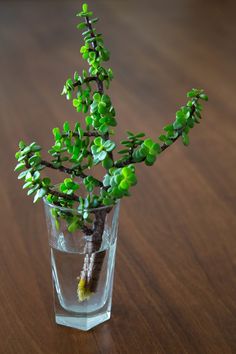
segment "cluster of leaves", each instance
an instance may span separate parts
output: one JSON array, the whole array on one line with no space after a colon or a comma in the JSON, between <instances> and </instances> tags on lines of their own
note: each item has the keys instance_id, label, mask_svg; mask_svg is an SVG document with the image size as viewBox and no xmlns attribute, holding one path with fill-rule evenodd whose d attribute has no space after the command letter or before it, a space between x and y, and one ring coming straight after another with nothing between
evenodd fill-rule
<instances>
[{"instance_id":1,"label":"cluster of leaves","mask_svg":"<svg viewBox=\"0 0 236 354\"><path fill-rule=\"evenodd\" d=\"M78 121L72 129L67 120L61 129L53 128L54 143L49 152L52 160L46 161L41 158L41 147L35 143L28 145L22 141L19 144L19 151L15 154L18 161L15 170L20 173L18 178L25 181L23 188L28 188L28 195L34 194L34 203L43 197L51 204L56 206L51 210L57 227L63 219L67 222L69 232L81 229L89 232L88 226L94 222L89 210L104 206L112 206L120 199L131 194L129 189L137 183L134 164L143 162L148 166L153 165L159 154L181 137L185 145L189 145L189 131L200 121L202 107L199 101L208 99L203 90L193 89L187 94L188 98L187 104L178 110L174 122L164 127L164 132L156 139L146 138L144 133L138 133L128 132L127 139L121 141L122 149L118 151L120 158L115 160L113 154L116 148L116 143L110 139L111 129L117 125L116 114L110 98L104 91L104 86L108 88L113 76L112 70L103 67L102 63L108 60L110 55L103 42L102 36L93 26L98 20L88 8L87 4L83 4L82 11L76 15L84 20L76 27L83 30L84 44L81 48L82 57L89 63L89 71L84 70L80 76L76 71L74 77L67 80L62 92L69 100L73 98L73 104L77 112L86 114L84 128ZM69 175L59 186L55 186L48 177L42 177L41 172L47 168L54 169ZM105 169L104 178L100 180L90 173L96 165L100 165ZM81 193L82 184L86 191L86 195L82 198Z\"/></svg>"},{"instance_id":2,"label":"cluster of leaves","mask_svg":"<svg viewBox=\"0 0 236 354\"><path fill-rule=\"evenodd\" d=\"M87 88L85 96L87 99L91 89L89 83L91 81L91 77L96 76L98 80L105 83L106 88L109 88L110 82L113 78L113 71L109 68L107 69L102 66L102 63L108 61L110 57L110 54L108 50L104 45L102 34L97 32L93 26L98 20L98 18L93 18L93 13L88 10L88 5L83 3L82 10L75 15L81 18L85 21L80 22L76 27L80 30L86 30L82 34L84 39L84 43L81 48L80 51L84 60L87 60L89 67L89 78L87 71L83 69L83 74L80 76L76 71L74 75L74 80L71 78L68 79L65 84L62 93L66 95L67 99L72 99L72 93L76 87L79 87L77 94L77 97L80 103L80 106L76 105L76 100L74 104L77 109L81 109L81 99L83 95L82 85L86 85Z\"/></svg>"},{"instance_id":3,"label":"cluster of leaves","mask_svg":"<svg viewBox=\"0 0 236 354\"><path fill-rule=\"evenodd\" d=\"M149 166L153 165L156 160L157 156L161 151L160 145L156 142L155 143L152 139L148 138L149 139L145 139L143 143L141 144L140 148L134 151L133 156L134 161L137 162L145 161L145 164Z\"/></svg>"},{"instance_id":4,"label":"cluster of leaves","mask_svg":"<svg viewBox=\"0 0 236 354\"><path fill-rule=\"evenodd\" d=\"M75 191L77 191L79 188L79 184L73 181L72 178L67 178L65 179L64 179L63 183L60 184L60 190L61 192L66 194L69 195L73 195Z\"/></svg>"},{"instance_id":5,"label":"cluster of leaves","mask_svg":"<svg viewBox=\"0 0 236 354\"><path fill-rule=\"evenodd\" d=\"M109 140L105 140L101 137L96 137L94 140L94 145L92 145L91 149L93 156L93 161L95 165L102 161L102 165L107 169L108 169L113 166L113 162L109 155L110 152L114 149L116 145L113 141Z\"/></svg>"},{"instance_id":6,"label":"cluster of leaves","mask_svg":"<svg viewBox=\"0 0 236 354\"><path fill-rule=\"evenodd\" d=\"M97 33L96 29L92 28L92 24L96 23L98 20L98 18L93 18L93 13L88 10L87 4L83 4L81 12L77 13L77 17L78 16L86 20L85 22L79 23L77 26L78 29L87 29L82 34L84 38L85 45L81 47L80 53L81 52L84 59L87 60L90 67L90 73L93 75L100 74L100 69L102 61L108 61L110 57L110 54L107 48L105 48L101 33ZM94 51L90 51L90 45L92 44ZM87 23L90 22L90 25Z\"/></svg>"},{"instance_id":7,"label":"cluster of leaves","mask_svg":"<svg viewBox=\"0 0 236 354\"><path fill-rule=\"evenodd\" d=\"M134 165L129 165L122 168L112 168L110 169L108 174L105 175L103 182L104 187L108 187L107 192L108 193L110 197L112 203L112 200L116 200L129 195L129 189L137 183L137 179L135 173L135 169ZM106 202L107 204L107 199Z\"/></svg>"},{"instance_id":8,"label":"cluster of leaves","mask_svg":"<svg viewBox=\"0 0 236 354\"><path fill-rule=\"evenodd\" d=\"M55 143L49 151L49 152L54 158L52 162L56 168L60 167L63 162L68 162L72 163L71 168L75 174L79 172L80 168L85 168L82 166L82 162L86 161L85 167L92 166L92 158L89 149L90 140L85 134L84 130L81 127L79 122L76 123L74 128L75 129L71 130L68 122L66 121L63 126L63 130L61 132L59 128L54 128L53 132Z\"/></svg>"},{"instance_id":9,"label":"cluster of leaves","mask_svg":"<svg viewBox=\"0 0 236 354\"><path fill-rule=\"evenodd\" d=\"M27 146L24 141L20 141L19 146L20 150L16 154L15 156L18 161L18 163L15 168L15 171L20 172L17 179L24 179L25 184L24 182L23 189L29 188L28 189L27 195L31 195L35 193L34 202L46 195L51 184L51 182L49 178L40 179L40 171L45 167L42 165L41 152L41 147L34 142Z\"/></svg>"},{"instance_id":10,"label":"cluster of leaves","mask_svg":"<svg viewBox=\"0 0 236 354\"><path fill-rule=\"evenodd\" d=\"M201 116L202 106L199 102L199 98L201 100L207 101L208 99L207 95L205 94L203 90L193 89L186 94L189 99L186 105L180 108L176 113L176 118L173 124L168 125L164 127L166 134L159 135L159 139L167 145L171 145L179 136L182 136L182 140L184 145L189 145L189 132L196 124L200 123Z\"/></svg>"},{"instance_id":11,"label":"cluster of leaves","mask_svg":"<svg viewBox=\"0 0 236 354\"><path fill-rule=\"evenodd\" d=\"M109 96L104 94L102 96L100 93L96 92L93 96L93 101L90 107L90 115L86 117L86 121L87 127L88 128L92 127L99 131L99 133L103 134L103 135L109 132L109 128L111 127L115 127L117 124L115 117L116 113L114 107L113 107Z\"/></svg>"}]
</instances>

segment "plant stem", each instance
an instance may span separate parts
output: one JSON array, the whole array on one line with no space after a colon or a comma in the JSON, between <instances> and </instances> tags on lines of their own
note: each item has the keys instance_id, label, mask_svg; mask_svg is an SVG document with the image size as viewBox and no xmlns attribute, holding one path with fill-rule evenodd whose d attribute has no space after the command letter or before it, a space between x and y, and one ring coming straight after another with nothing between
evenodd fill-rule
<instances>
[{"instance_id":1,"label":"plant stem","mask_svg":"<svg viewBox=\"0 0 236 354\"><path fill-rule=\"evenodd\" d=\"M91 76L93 77L89 77L85 78L83 83L88 83L94 81L96 82L98 87L98 91L101 93L103 93L103 84L101 80L96 76ZM79 81L78 81L73 84L73 86L74 88L82 85L83 84ZM108 76L104 76L104 79L108 78Z\"/></svg>"},{"instance_id":2,"label":"plant stem","mask_svg":"<svg viewBox=\"0 0 236 354\"><path fill-rule=\"evenodd\" d=\"M84 258L84 262L82 270L80 274L78 286L78 291L77 289L79 300L82 301L87 300L96 290L104 259L106 254L106 250L98 252L101 246L103 238L104 226L105 228L106 215L111 209L105 210L99 210L95 212L95 218L92 236L91 235L91 240L86 240L86 254Z\"/></svg>"},{"instance_id":3,"label":"plant stem","mask_svg":"<svg viewBox=\"0 0 236 354\"><path fill-rule=\"evenodd\" d=\"M137 163L137 161L134 161L132 155L134 151L131 150L132 154L130 152L130 157L126 160L120 162L114 163L115 167L120 168L124 167L133 163ZM172 142L173 143L169 145L169 144L164 143L160 145L160 153L162 152L172 145L182 134L185 128L186 127L181 128L183 129L177 130L178 134L177 137L173 138L170 138L170 139ZM195 106L192 106L191 115L191 116L194 114L195 110ZM145 161L145 156L142 160L138 161L138 163Z\"/></svg>"},{"instance_id":4,"label":"plant stem","mask_svg":"<svg viewBox=\"0 0 236 354\"><path fill-rule=\"evenodd\" d=\"M79 202L79 197L74 194L71 194L71 195L60 192L56 190L54 190L50 188L48 190L48 194L49 194L66 199L74 201Z\"/></svg>"},{"instance_id":5,"label":"plant stem","mask_svg":"<svg viewBox=\"0 0 236 354\"><path fill-rule=\"evenodd\" d=\"M84 172L76 170L76 169L66 167L61 165L62 166L56 167L53 164L53 163L43 160L41 161L41 165L42 165L49 168L61 171L61 172L66 173L72 175L76 175L74 176L81 177L83 179L89 176L84 173ZM103 183L100 181L96 179L97 184L101 187L103 186Z\"/></svg>"},{"instance_id":6,"label":"plant stem","mask_svg":"<svg viewBox=\"0 0 236 354\"><path fill-rule=\"evenodd\" d=\"M104 136L105 135L101 134L97 131L85 131L84 133L83 131L83 136L92 137ZM76 132L72 132L74 131L62 134L62 137L67 138L65 137L70 137L70 135L71 133L73 137L80 137L80 133Z\"/></svg>"}]
</instances>

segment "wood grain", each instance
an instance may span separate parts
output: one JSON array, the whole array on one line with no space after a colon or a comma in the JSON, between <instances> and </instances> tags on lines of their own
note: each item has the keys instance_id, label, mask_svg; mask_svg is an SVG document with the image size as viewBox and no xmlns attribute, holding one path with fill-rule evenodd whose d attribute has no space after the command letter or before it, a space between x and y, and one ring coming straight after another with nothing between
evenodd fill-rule
<instances>
[{"instance_id":1,"label":"wood grain","mask_svg":"<svg viewBox=\"0 0 236 354\"><path fill-rule=\"evenodd\" d=\"M74 122L78 117L73 108L59 94L64 81L74 71L85 67L79 56L80 36L75 29L76 20L74 14L80 2L72 1L0 1L0 110L1 128L0 149L1 173L0 196L1 233L0 240L0 353L80 354L113 353L223 354L236 353L236 253L235 184L236 180L235 95L235 13L236 7L233 1L172 0L116 1L101 0L92 5L102 20L99 26L112 53L110 65L114 68L115 78L111 93L119 118L118 137L122 137L127 128L138 132L142 130L154 138L160 133L162 126L172 121L177 107L185 102L185 92L192 87L204 87L211 98L204 111L205 120L191 133L191 146L187 149L179 142L163 154L153 168L139 167L139 184L133 191L133 197L122 203L112 319L89 333L85 333L55 325L53 315L51 280L46 229L42 205L32 206L31 198L27 199L14 173L14 154L20 137L30 142L36 140L48 148L51 142L50 130L68 119Z\"/></svg>"}]
</instances>

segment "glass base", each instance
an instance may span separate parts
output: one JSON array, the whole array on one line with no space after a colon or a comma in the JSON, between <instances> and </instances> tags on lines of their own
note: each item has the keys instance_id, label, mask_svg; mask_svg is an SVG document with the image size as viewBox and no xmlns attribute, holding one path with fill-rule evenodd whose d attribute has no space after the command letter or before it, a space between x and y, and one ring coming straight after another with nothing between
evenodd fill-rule
<instances>
[{"instance_id":1,"label":"glass base","mask_svg":"<svg viewBox=\"0 0 236 354\"><path fill-rule=\"evenodd\" d=\"M88 305L85 301L83 311L79 312L68 311L68 308L65 308L59 300L57 294L58 296L54 285L54 299L55 321L57 324L77 329L87 331L104 322L110 319L111 315L112 296L112 286L110 289L110 293L107 294L107 298L105 302L102 307L101 307L95 311L88 311Z\"/></svg>"},{"instance_id":2,"label":"glass base","mask_svg":"<svg viewBox=\"0 0 236 354\"><path fill-rule=\"evenodd\" d=\"M111 315L113 282L117 239L119 206L119 202L113 207L102 207L92 211L91 226L92 234L87 235L83 230L79 229L72 232L68 231L68 226L65 220L65 214L77 222L81 222L81 215L77 209L65 209L52 205L45 200L45 207L49 233L49 242L51 250L51 263L54 294L54 300L55 320L57 324L86 331L110 319Z\"/></svg>"},{"instance_id":3,"label":"glass base","mask_svg":"<svg viewBox=\"0 0 236 354\"><path fill-rule=\"evenodd\" d=\"M87 331L100 324L110 319L111 315L111 311L106 311L108 312L97 314L99 315L88 317L90 316L82 317L78 317L67 315L57 315L55 316L55 320L57 324L82 330Z\"/></svg>"}]
</instances>

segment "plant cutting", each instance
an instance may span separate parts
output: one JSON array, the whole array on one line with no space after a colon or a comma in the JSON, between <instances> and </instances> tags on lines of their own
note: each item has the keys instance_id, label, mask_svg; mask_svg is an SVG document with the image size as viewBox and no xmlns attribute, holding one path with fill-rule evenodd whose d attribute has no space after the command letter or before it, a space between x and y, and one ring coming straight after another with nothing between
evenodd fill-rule
<instances>
[{"instance_id":1,"label":"plant cutting","mask_svg":"<svg viewBox=\"0 0 236 354\"><path fill-rule=\"evenodd\" d=\"M207 101L207 97L202 89L193 89L187 93L188 101L177 112L174 121L164 127L163 132L155 139L149 138L142 132L127 132L127 136L118 144L115 138L116 112L107 91L113 78L113 70L104 64L111 56L104 44L102 34L97 32L94 26L98 20L88 8L87 4L83 4L82 9L77 15L81 20L77 27L82 32L84 43L80 50L83 58L88 64L88 70L76 71L72 77L66 80L62 93L71 102L78 113L84 116L84 120L80 118L73 127L67 120L61 128L53 128L54 143L48 153L51 158L44 159L41 146L35 142L28 144L21 140L16 156L18 162L15 169L19 174L18 178L24 181L23 189L28 189L27 195L33 195L34 204L42 198L45 206L49 233L55 300L56 323L87 330L110 318L113 280L120 200L130 195L132 187L137 184L136 169L137 164L153 165L161 154L180 138L185 146L189 145L189 132L202 119L202 100ZM50 169L68 176L56 185L45 173Z\"/></svg>"}]
</instances>

